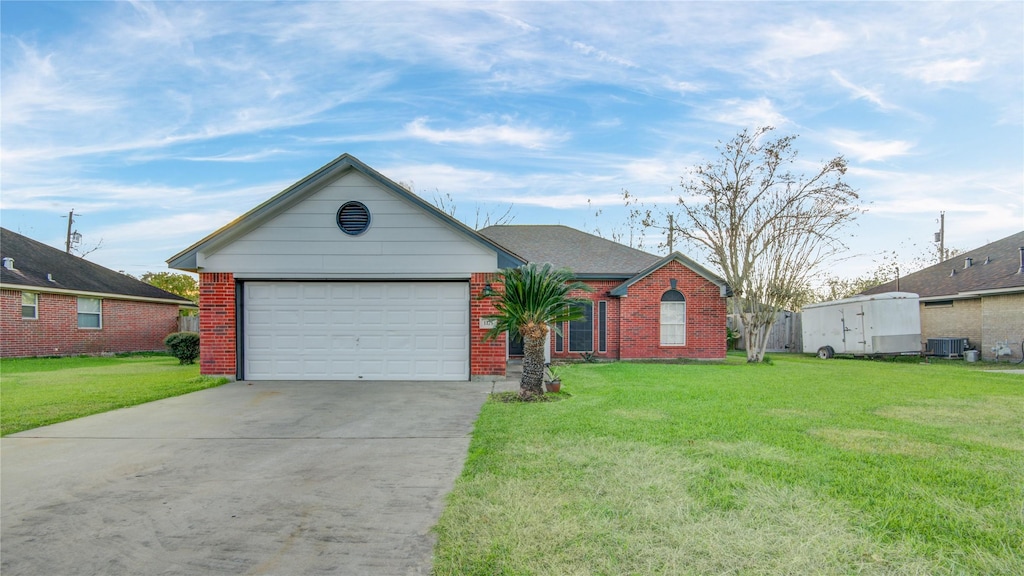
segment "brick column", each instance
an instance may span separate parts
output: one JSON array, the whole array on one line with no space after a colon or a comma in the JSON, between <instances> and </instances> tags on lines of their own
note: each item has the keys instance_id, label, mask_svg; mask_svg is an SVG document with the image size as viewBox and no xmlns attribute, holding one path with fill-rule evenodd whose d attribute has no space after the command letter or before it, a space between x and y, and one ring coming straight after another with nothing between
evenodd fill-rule
<instances>
[{"instance_id":1,"label":"brick column","mask_svg":"<svg viewBox=\"0 0 1024 576\"><path fill-rule=\"evenodd\" d=\"M236 374L236 322L235 281L232 273L200 273L200 330L201 340L200 365L201 375L223 375L234 378Z\"/></svg>"},{"instance_id":2,"label":"brick column","mask_svg":"<svg viewBox=\"0 0 1024 576\"><path fill-rule=\"evenodd\" d=\"M485 316L497 312L490 299L479 299L486 284L490 284L492 289L498 292L503 291L503 286L500 282L500 275L496 273L475 273L471 275L470 290L470 323L470 354L471 362L470 371L472 379L492 379L504 377L506 373L507 355L506 338L504 334L493 340L484 341L484 336L489 329L480 326Z\"/></svg>"}]
</instances>

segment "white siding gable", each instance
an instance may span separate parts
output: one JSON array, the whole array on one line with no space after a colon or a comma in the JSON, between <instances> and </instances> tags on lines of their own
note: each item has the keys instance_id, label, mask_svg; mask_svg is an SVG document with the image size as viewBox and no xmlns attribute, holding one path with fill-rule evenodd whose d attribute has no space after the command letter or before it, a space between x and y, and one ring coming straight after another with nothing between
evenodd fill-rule
<instances>
[{"instance_id":1,"label":"white siding gable","mask_svg":"<svg viewBox=\"0 0 1024 576\"><path fill-rule=\"evenodd\" d=\"M316 278L331 279L354 278L468 278L472 272L497 271L497 253L480 244L396 193L384 188L357 171L351 170L213 253L199 254L199 262L203 272L233 272L236 278ZM336 222L337 211L345 203L353 200L362 202L370 211L371 221L368 230L357 236L350 236L340 230Z\"/></svg>"}]
</instances>

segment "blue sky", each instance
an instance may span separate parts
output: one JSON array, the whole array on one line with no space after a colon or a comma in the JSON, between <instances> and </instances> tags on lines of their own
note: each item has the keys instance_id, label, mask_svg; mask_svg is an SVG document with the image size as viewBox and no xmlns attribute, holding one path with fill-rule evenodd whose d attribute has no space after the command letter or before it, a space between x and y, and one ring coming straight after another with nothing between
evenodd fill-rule
<instances>
[{"instance_id":1,"label":"blue sky","mask_svg":"<svg viewBox=\"0 0 1024 576\"><path fill-rule=\"evenodd\" d=\"M464 222L513 206L514 224L557 223L628 238L622 189L659 208L670 208L686 168L715 155L714 146L745 128L774 124L779 135L795 134L804 172L840 153L850 160L847 181L859 191L868 210L847 232L848 258L836 262L830 273L849 278L875 268L881 251L896 250L903 261L929 254L940 211L946 211L946 245L968 250L1024 229L1024 3L1019 2L493 3L378 2L258 3L25 3L0 2L2 65L0 107L0 223L9 229L63 249L67 212L74 208L85 250L103 242L87 259L132 274L167 270L165 260L346 151L426 198L450 194ZM661 238L651 236L644 246L655 253Z\"/></svg>"}]
</instances>

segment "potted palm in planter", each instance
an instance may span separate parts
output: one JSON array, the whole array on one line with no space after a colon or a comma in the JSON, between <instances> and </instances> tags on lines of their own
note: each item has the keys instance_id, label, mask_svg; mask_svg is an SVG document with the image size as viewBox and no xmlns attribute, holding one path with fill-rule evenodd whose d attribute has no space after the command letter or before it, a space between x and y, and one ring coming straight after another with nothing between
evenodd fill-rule
<instances>
[{"instance_id":1,"label":"potted palm in planter","mask_svg":"<svg viewBox=\"0 0 1024 576\"><path fill-rule=\"evenodd\" d=\"M560 391L561 383L561 379L560 375L555 367L548 363L546 366L546 379L545 386L548 392L556 393Z\"/></svg>"}]
</instances>

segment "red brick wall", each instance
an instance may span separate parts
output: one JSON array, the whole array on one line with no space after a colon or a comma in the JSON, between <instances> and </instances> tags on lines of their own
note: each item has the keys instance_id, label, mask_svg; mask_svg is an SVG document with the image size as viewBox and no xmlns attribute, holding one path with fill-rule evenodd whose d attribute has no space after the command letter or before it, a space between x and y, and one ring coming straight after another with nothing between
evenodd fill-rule
<instances>
[{"instance_id":1,"label":"red brick wall","mask_svg":"<svg viewBox=\"0 0 1024 576\"><path fill-rule=\"evenodd\" d=\"M569 295L575 298L583 298L593 301L593 352L596 357L606 359L619 359L619 331L620 299L609 295L609 291L619 285L623 281L611 280L586 280L585 283L595 290L590 293L579 291L574 291ZM564 339L563 352L556 352L556 338L554 333L551 338L550 350L552 359L565 359L580 360L580 352L568 352L568 324L564 323L561 328ZM606 352L599 352L599 301L607 301Z\"/></svg>"},{"instance_id":2,"label":"red brick wall","mask_svg":"<svg viewBox=\"0 0 1024 576\"><path fill-rule=\"evenodd\" d=\"M621 320L620 359L724 359L726 352L726 299L720 296L719 287L674 260L630 287L627 296L620 301ZM677 280L676 288L686 298L686 346L660 346L660 300L665 291L671 289L671 279Z\"/></svg>"},{"instance_id":3,"label":"red brick wall","mask_svg":"<svg viewBox=\"0 0 1024 576\"><path fill-rule=\"evenodd\" d=\"M470 290L470 323L470 376L504 376L506 372L507 357L506 336L502 335L494 340L484 341L484 334L489 330L481 327L481 321L485 316L496 312L490 299L478 299L486 284L490 283L493 290L499 292L503 290L503 285L499 282L500 275L496 273L475 273L471 275Z\"/></svg>"},{"instance_id":4,"label":"red brick wall","mask_svg":"<svg viewBox=\"0 0 1024 576\"><path fill-rule=\"evenodd\" d=\"M0 293L0 356L11 357L91 354L166 350L162 340L169 334L177 330L178 305L110 299L102 299L102 329L82 329L77 326L77 297L73 295L38 293L38 318L34 319L21 319L21 291L3 289Z\"/></svg>"},{"instance_id":5,"label":"red brick wall","mask_svg":"<svg viewBox=\"0 0 1024 576\"><path fill-rule=\"evenodd\" d=\"M202 375L225 375L234 376L236 372L236 318L235 281L232 273L200 273L200 332L201 336L200 369Z\"/></svg>"}]
</instances>

